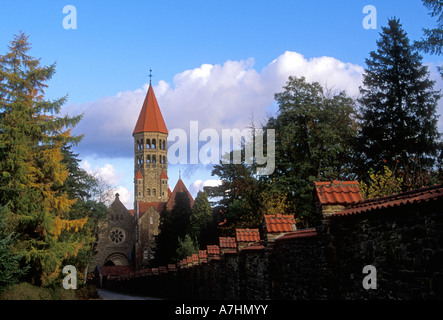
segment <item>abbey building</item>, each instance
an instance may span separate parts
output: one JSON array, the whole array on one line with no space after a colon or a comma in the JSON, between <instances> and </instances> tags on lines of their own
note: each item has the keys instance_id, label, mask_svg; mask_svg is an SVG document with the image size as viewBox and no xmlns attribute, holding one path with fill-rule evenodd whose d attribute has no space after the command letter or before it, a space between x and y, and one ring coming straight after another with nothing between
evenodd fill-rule
<instances>
[{"instance_id":1,"label":"abbey building","mask_svg":"<svg viewBox=\"0 0 443 320\"><path fill-rule=\"evenodd\" d=\"M184 192L189 196L191 208L194 200L181 179L176 184L172 192L169 186L167 155L167 141L168 131L153 89L150 85L133 132L134 146L134 210L128 210L119 199L120 195L116 194L114 202L110 205L107 219L100 227L98 239L97 253L95 258L97 266L125 266L139 268L149 265L150 261L155 258L155 237L159 231L160 214L172 210L175 202L175 195L179 192Z\"/></svg>"}]
</instances>

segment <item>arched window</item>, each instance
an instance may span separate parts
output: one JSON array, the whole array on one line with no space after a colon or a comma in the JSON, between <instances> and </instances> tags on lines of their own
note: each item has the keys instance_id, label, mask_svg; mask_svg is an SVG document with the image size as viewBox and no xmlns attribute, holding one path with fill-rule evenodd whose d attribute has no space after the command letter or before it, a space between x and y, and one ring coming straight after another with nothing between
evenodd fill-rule
<instances>
[{"instance_id":1,"label":"arched window","mask_svg":"<svg viewBox=\"0 0 443 320\"><path fill-rule=\"evenodd\" d=\"M150 192L151 193L149 188L148 190L147 188L147 196L150 196Z\"/></svg>"},{"instance_id":2,"label":"arched window","mask_svg":"<svg viewBox=\"0 0 443 320\"><path fill-rule=\"evenodd\" d=\"M167 157L163 156L163 162L161 163L165 164L166 162L166 158Z\"/></svg>"},{"instance_id":3,"label":"arched window","mask_svg":"<svg viewBox=\"0 0 443 320\"><path fill-rule=\"evenodd\" d=\"M156 189L153 189L153 195L155 198L156 194Z\"/></svg>"},{"instance_id":4,"label":"arched window","mask_svg":"<svg viewBox=\"0 0 443 320\"><path fill-rule=\"evenodd\" d=\"M156 157L154 154L152 157L152 163L156 163Z\"/></svg>"},{"instance_id":5,"label":"arched window","mask_svg":"<svg viewBox=\"0 0 443 320\"><path fill-rule=\"evenodd\" d=\"M150 139L147 139L146 142L146 149L150 149L150 143L151 145Z\"/></svg>"},{"instance_id":6,"label":"arched window","mask_svg":"<svg viewBox=\"0 0 443 320\"><path fill-rule=\"evenodd\" d=\"M147 158L146 163L150 163L151 161L151 159L150 155L147 155Z\"/></svg>"},{"instance_id":7,"label":"arched window","mask_svg":"<svg viewBox=\"0 0 443 320\"><path fill-rule=\"evenodd\" d=\"M165 144L166 146L165 141L166 140L163 140L163 144L162 149L165 150Z\"/></svg>"},{"instance_id":8,"label":"arched window","mask_svg":"<svg viewBox=\"0 0 443 320\"><path fill-rule=\"evenodd\" d=\"M156 149L156 140L154 139L152 139L152 144L151 142L152 149Z\"/></svg>"}]
</instances>

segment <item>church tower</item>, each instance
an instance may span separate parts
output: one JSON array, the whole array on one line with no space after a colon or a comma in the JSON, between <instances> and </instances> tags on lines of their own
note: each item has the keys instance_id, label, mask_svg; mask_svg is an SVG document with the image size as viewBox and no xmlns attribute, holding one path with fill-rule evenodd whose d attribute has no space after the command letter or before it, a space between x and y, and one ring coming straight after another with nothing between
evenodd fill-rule
<instances>
[{"instance_id":1,"label":"church tower","mask_svg":"<svg viewBox=\"0 0 443 320\"><path fill-rule=\"evenodd\" d=\"M167 202L169 198L168 190L167 161L167 140L168 132L152 87L150 83L150 85L140 113L133 133L134 143L134 205L136 206L138 202L148 202L150 203Z\"/></svg>"}]
</instances>

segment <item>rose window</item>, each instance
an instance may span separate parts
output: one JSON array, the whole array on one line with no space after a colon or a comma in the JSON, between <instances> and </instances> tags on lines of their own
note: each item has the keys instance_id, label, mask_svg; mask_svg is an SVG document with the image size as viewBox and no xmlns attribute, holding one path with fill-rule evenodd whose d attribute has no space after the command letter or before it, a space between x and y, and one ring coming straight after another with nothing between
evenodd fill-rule
<instances>
[{"instance_id":1,"label":"rose window","mask_svg":"<svg viewBox=\"0 0 443 320\"><path fill-rule=\"evenodd\" d=\"M115 229L111 231L110 236L111 241L117 244L123 242L125 237L124 231L120 229Z\"/></svg>"}]
</instances>

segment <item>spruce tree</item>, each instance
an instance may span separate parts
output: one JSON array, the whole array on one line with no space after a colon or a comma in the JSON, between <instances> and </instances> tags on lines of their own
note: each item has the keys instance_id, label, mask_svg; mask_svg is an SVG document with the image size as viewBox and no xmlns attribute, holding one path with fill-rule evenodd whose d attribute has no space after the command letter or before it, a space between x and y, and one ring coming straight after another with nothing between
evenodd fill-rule
<instances>
[{"instance_id":1,"label":"spruce tree","mask_svg":"<svg viewBox=\"0 0 443 320\"><path fill-rule=\"evenodd\" d=\"M358 101L361 105L361 132L358 139L357 148L361 156L361 160L359 173L362 178L371 169L377 172L382 170L385 163L399 162L399 169L409 170L411 161L418 163L426 168L431 168L435 165L438 155L440 133L438 133L436 107L441 94L433 89L434 81L430 80L427 67L422 65L422 58L417 51L410 45L409 40L398 19L389 19L387 27L383 27L377 45L377 50L370 52L370 56L366 61L367 66L363 78L363 86L360 87L361 97Z\"/></svg>"},{"instance_id":2,"label":"spruce tree","mask_svg":"<svg viewBox=\"0 0 443 320\"><path fill-rule=\"evenodd\" d=\"M61 107L66 101L66 97L54 100L48 100L44 98L46 83L55 74L55 64L48 66L40 66L40 60L27 55L31 48L26 35L22 33L14 37L7 54L0 57L0 205L6 205L10 213L7 220L9 229L16 232L18 237L13 251L24 256L23 264L30 266L29 281L37 285L46 285L61 275L62 263L63 259L76 255L83 243L65 233L80 229L87 222L87 217L71 220L67 218L67 213L75 201L67 193L60 190L69 173L63 161L62 146L71 143L78 143L82 137L71 136L71 128L77 124L81 117L59 116Z\"/></svg>"}]
</instances>

